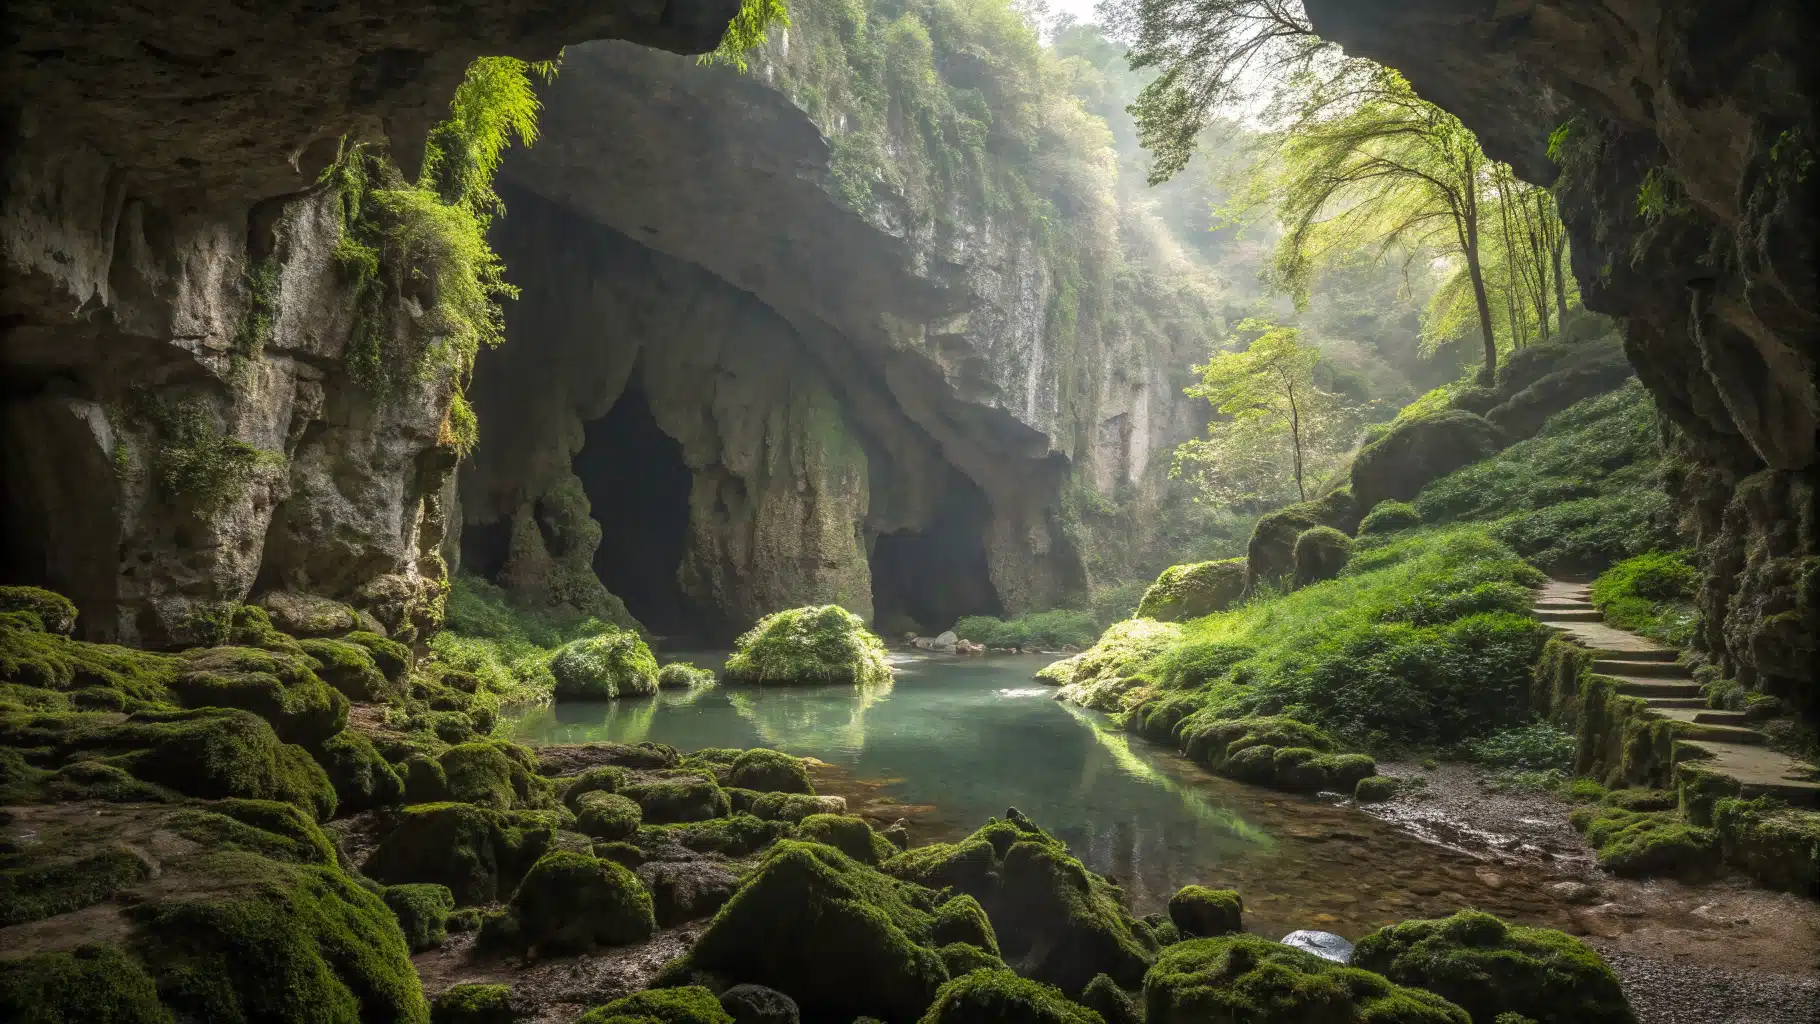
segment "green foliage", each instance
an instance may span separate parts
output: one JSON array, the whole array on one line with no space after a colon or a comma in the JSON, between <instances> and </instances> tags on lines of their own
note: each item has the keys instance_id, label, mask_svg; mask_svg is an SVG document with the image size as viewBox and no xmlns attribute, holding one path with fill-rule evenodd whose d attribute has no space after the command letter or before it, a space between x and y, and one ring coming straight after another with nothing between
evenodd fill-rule
<instances>
[{"instance_id":1,"label":"green foliage","mask_svg":"<svg viewBox=\"0 0 1820 1024\"><path fill-rule=\"evenodd\" d=\"M1019 977L1010 970L1001 968L979 970L957 977L938 990L933 1003L921 1020L921 1024L984 1024L988 1022L1015 1021L1019 1024L1104 1024L1099 1014L1070 1001L1057 988Z\"/></svg>"},{"instance_id":2,"label":"green foliage","mask_svg":"<svg viewBox=\"0 0 1820 1024\"><path fill-rule=\"evenodd\" d=\"M148 421L154 425L158 438L153 457L154 470L165 492L179 497L198 518L211 522L240 502L255 479L278 477L286 464L284 453L267 450L231 436L224 430L211 403L202 395L192 394L174 398L153 395L141 388L134 394Z\"/></svg>"},{"instance_id":3,"label":"green foliage","mask_svg":"<svg viewBox=\"0 0 1820 1024\"><path fill-rule=\"evenodd\" d=\"M1699 571L1691 562L1691 551L1649 552L1617 563L1596 578L1591 588L1591 599L1610 624L1677 647L1685 647L1692 641L1697 622L1691 601L1699 581Z\"/></svg>"},{"instance_id":4,"label":"green foliage","mask_svg":"<svg viewBox=\"0 0 1820 1024\"><path fill-rule=\"evenodd\" d=\"M1508 772L1553 772L1565 774L1572 772L1576 751L1576 741L1573 735L1550 723L1538 722L1500 730L1472 743L1469 748L1474 760L1494 770Z\"/></svg>"},{"instance_id":5,"label":"green foliage","mask_svg":"<svg viewBox=\"0 0 1820 1024\"><path fill-rule=\"evenodd\" d=\"M1589 1024L1631 1024L1634 1019L1615 975L1589 946L1556 930L1509 925L1494 916L1476 911L1463 911L1445 919L1408 921L1384 928L1358 941L1351 963L1382 974L1394 982L1431 991L1466 1010L1475 1021L1490 1021L1507 1012L1543 1020L1585 1022Z\"/></svg>"},{"instance_id":6,"label":"green foliage","mask_svg":"<svg viewBox=\"0 0 1820 1024\"><path fill-rule=\"evenodd\" d=\"M967 616L954 623L953 631L962 639L981 644L989 648L1054 648L1064 646L1082 647L1092 644L1099 634L1098 624L1091 613L1067 609L1056 609L1048 611L1031 613L1006 621L992 616Z\"/></svg>"},{"instance_id":7,"label":"green foliage","mask_svg":"<svg viewBox=\"0 0 1820 1024\"><path fill-rule=\"evenodd\" d=\"M1540 434L1427 485L1413 502L1426 523L1486 522L1492 535L1540 567L1552 571L1601 569L1621 559L1673 544L1672 513L1658 483L1661 461L1654 407L1640 383L1631 382L1618 390L1580 402L1550 419Z\"/></svg>"},{"instance_id":8,"label":"green foliage","mask_svg":"<svg viewBox=\"0 0 1820 1024\"><path fill-rule=\"evenodd\" d=\"M654 694L658 687L658 666L648 647L637 634L629 631L610 631L572 641L560 648L550 660L549 667L555 679L554 696L559 700L598 700Z\"/></svg>"},{"instance_id":9,"label":"green foliage","mask_svg":"<svg viewBox=\"0 0 1820 1024\"><path fill-rule=\"evenodd\" d=\"M888 683L892 677L883 643L867 629L859 617L835 604L792 609L767 615L739 638L722 674L725 680L770 685L827 683L865 685Z\"/></svg>"},{"instance_id":10,"label":"green foliage","mask_svg":"<svg viewBox=\"0 0 1820 1024\"><path fill-rule=\"evenodd\" d=\"M659 689L682 689L691 687L712 685L715 681L714 673L710 670L701 668L690 662L671 662L661 666L656 677L656 682Z\"/></svg>"},{"instance_id":11,"label":"green foliage","mask_svg":"<svg viewBox=\"0 0 1820 1024\"><path fill-rule=\"evenodd\" d=\"M492 710L509 703L531 702L548 699L556 684L550 669L553 650L576 640L616 633L618 626L562 606L552 609L532 609L514 602L502 589L479 577L461 573L454 579L446 606L444 629L429 641L444 671L451 669L469 674L477 682L473 689L479 705Z\"/></svg>"},{"instance_id":12,"label":"green foliage","mask_svg":"<svg viewBox=\"0 0 1820 1024\"><path fill-rule=\"evenodd\" d=\"M1375 1024L1472 1024L1467 1012L1431 992L1394 985L1383 977L1355 967L1341 965L1306 952L1253 936L1232 936L1183 940L1165 949L1143 983L1147 1024L1181 1024L1220 1019L1249 1023L1281 1020L1371 1021Z\"/></svg>"},{"instance_id":13,"label":"green foliage","mask_svg":"<svg viewBox=\"0 0 1820 1024\"><path fill-rule=\"evenodd\" d=\"M700 59L704 63L728 64L743 72L747 70L746 53L764 43L771 27L787 29L791 23L784 0L741 0L740 7L728 25L726 31L716 49Z\"/></svg>"}]
</instances>

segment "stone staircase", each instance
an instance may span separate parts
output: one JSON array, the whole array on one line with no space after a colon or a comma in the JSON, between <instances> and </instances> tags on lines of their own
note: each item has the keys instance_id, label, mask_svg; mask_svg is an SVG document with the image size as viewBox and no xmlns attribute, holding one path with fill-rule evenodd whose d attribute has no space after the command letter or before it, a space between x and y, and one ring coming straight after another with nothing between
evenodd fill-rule
<instances>
[{"instance_id":1,"label":"stone staircase","mask_svg":"<svg viewBox=\"0 0 1820 1024\"><path fill-rule=\"evenodd\" d=\"M1587 584L1552 580L1540 590L1532 608L1535 616L1595 655L1591 670L1616 679L1618 693L1642 698L1652 715L1678 723L1678 740L1696 749L1702 767L1738 779L1744 796L1771 794L1795 804L1820 806L1820 781L1811 780L1814 767L1764 747L1765 735L1753 726L1746 712L1709 709L1703 690L1679 660L1679 652L1632 633L1607 626L1591 602Z\"/></svg>"}]
</instances>

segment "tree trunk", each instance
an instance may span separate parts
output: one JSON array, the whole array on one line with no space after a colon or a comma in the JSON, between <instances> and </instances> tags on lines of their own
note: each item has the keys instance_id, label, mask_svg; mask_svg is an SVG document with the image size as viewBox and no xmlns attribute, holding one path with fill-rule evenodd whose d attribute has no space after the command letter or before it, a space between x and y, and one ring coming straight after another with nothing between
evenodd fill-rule
<instances>
[{"instance_id":1,"label":"tree trunk","mask_svg":"<svg viewBox=\"0 0 1820 1024\"><path fill-rule=\"evenodd\" d=\"M1481 327L1484 350L1484 364L1479 376L1481 386L1490 387L1494 385L1497 365L1497 351L1494 327L1480 260L1478 221L1478 185L1474 159L1469 155L1465 158L1460 201L1454 208L1456 229L1468 267Z\"/></svg>"},{"instance_id":2,"label":"tree trunk","mask_svg":"<svg viewBox=\"0 0 1820 1024\"><path fill-rule=\"evenodd\" d=\"M1556 236L1552 256L1555 296L1557 311L1557 321L1564 330L1568 313L1562 263L1566 242L1565 230L1561 230Z\"/></svg>"},{"instance_id":3,"label":"tree trunk","mask_svg":"<svg viewBox=\"0 0 1820 1024\"><path fill-rule=\"evenodd\" d=\"M1291 428L1293 455L1293 471L1300 501L1307 501L1303 478L1303 463L1302 444L1300 436L1299 409L1292 382L1287 388L1287 392L1292 411Z\"/></svg>"}]
</instances>

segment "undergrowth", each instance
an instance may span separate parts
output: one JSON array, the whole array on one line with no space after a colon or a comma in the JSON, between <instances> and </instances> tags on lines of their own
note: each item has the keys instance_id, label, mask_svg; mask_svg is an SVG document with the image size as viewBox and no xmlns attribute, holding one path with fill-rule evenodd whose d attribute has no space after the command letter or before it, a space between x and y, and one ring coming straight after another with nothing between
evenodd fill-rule
<instances>
[{"instance_id":1,"label":"undergrowth","mask_svg":"<svg viewBox=\"0 0 1820 1024\"><path fill-rule=\"evenodd\" d=\"M966 616L955 623L954 632L962 639L982 644L990 648L1054 648L1066 645L1084 647L1093 644L1099 633L1099 627L1091 613L1075 610L1058 609L1033 613L1005 620L990 616Z\"/></svg>"},{"instance_id":2,"label":"undergrowth","mask_svg":"<svg viewBox=\"0 0 1820 1024\"><path fill-rule=\"evenodd\" d=\"M1658 551L1627 559L1614 565L1595 580L1591 588L1591 600L1611 626L1632 631L1675 647L1685 647L1692 641L1696 623L1691 599L1698 584L1699 572L1690 561L1691 551Z\"/></svg>"},{"instance_id":3,"label":"undergrowth","mask_svg":"<svg viewBox=\"0 0 1820 1024\"><path fill-rule=\"evenodd\" d=\"M546 698L555 684L547 666L556 649L573 640L614 632L616 627L591 616L522 607L511 600L504 590L481 578L465 573L455 576L447 602L443 629L430 642L431 651L447 666L475 674L486 691L497 696L502 705Z\"/></svg>"}]
</instances>

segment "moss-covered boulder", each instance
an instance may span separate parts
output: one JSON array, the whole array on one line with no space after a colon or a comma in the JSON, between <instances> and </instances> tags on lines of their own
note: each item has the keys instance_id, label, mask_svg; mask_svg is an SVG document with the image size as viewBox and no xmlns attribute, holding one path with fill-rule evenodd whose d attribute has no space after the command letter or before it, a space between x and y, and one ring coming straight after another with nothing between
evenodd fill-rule
<instances>
[{"instance_id":1,"label":"moss-covered boulder","mask_svg":"<svg viewBox=\"0 0 1820 1024\"><path fill-rule=\"evenodd\" d=\"M1286 716L1263 716L1234 719L1219 719L1195 715L1183 720L1176 732L1184 753L1215 772L1240 781L1294 791L1312 792L1326 790L1350 794L1359 780L1375 774L1375 762L1366 754L1332 754L1333 740L1319 729Z\"/></svg>"},{"instance_id":2,"label":"moss-covered boulder","mask_svg":"<svg viewBox=\"0 0 1820 1024\"><path fill-rule=\"evenodd\" d=\"M835 847L862 864L877 865L899 852L883 836L874 831L866 820L855 815L815 814L803 818L797 826L797 835L802 839Z\"/></svg>"},{"instance_id":3,"label":"moss-covered boulder","mask_svg":"<svg viewBox=\"0 0 1820 1024\"><path fill-rule=\"evenodd\" d=\"M454 896L447 887L435 884L406 884L386 887L380 895L395 916L413 954L439 946L447 939L447 920L455 905Z\"/></svg>"},{"instance_id":4,"label":"moss-covered boulder","mask_svg":"<svg viewBox=\"0 0 1820 1024\"><path fill-rule=\"evenodd\" d=\"M359 644L331 639L306 639L299 642L301 648L314 661L316 674L325 682L351 701L368 702L383 700L391 691L392 685L367 648Z\"/></svg>"},{"instance_id":5,"label":"moss-covered boulder","mask_svg":"<svg viewBox=\"0 0 1820 1024\"><path fill-rule=\"evenodd\" d=\"M348 700L318 677L309 656L239 647L222 647L186 651L183 665L169 685L184 707L241 708L266 719L284 742L316 745L347 726Z\"/></svg>"},{"instance_id":6,"label":"moss-covered boulder","mask_svg":"<svg viewBox=\"0 0 1820 1024\"><path fill-rule=\"evenodd\" d=\"M466 983L452 986L437 996L432 1006L430 1017L431 1024L514 1024L520 1018L511 1005L511 988L506 984Z\"/></svg>"},{"instance_id":7,"label":"moss-covered boulder","mask_svg":"<svg viewBox=\"0 0 1820 1024\"><path fill-rule=\"evenodd\" d=\"M767 615L738 640L723 672L725 680L766 685L831 684L869 685L888 682L891 678L885 647L858 616L835 604L791 609Z\"/></svg>"},{"instance_id":8,"label":"moss-covered boulder","mask_svg":"<svg viewBox=\"0 0 1820 1024\"><path fill-rule=\"evenodd\" d=\"M1372 1024L1473 1024L1465 1011L1433 993L1400 986L1368 971L1341 965L1296 949L1251 935L1188 939L1166 948L1143 981L1146 1024L1204 1024L1208 1021L1229 1021L1235 1024L1274 1024L1279 1021L1368 1022Z\"/></svg>"},{"instance_id":9,"label":"moss-covered boulder","mask_svg":"<svg viewBox=\"0 0 1820 1024\"><path fill-rule=\"evenodd\" d=\"M1656 875L1698 877L1715 872L1719 862L1719 833L1686 821L1679 811L1632 811L1619 806L1581 807L1570 814L1570 821L1596 849L1599 864L1618 875L1637 877Z\"/></svg>"},{"instance_id":10,"label":"moss-covered boulder","mask_svg":"<svg viewBox=\"0 0 1820 1024\"><path fill-rule=\"evenodd\" d=\"M1489 1022L1507 1012L1544 1021L1582 1024L1633 1024L1634 1018L1614 974L1588 945L1555 930L1513 926L1480 911L1463 911L1446 919L1407 921L1369 934L1355 946L1352 965L1383 974L1393 982L1433 991L1466 1010L1476 1022Z\"/></svg>"},{"instance_id":11,"label":"moss-covered boulder","mask_svg":"<svg viewBox=\"0 0 1820 1024\"><path fill-rule=\"evenodd\" d=\"M340 638L344 642L358 645L365 649L383 675L394 687L403 685L415 666L415 656L410 647L377 633L362 630L350 633Z\"/></svg>"},{"instance_id":12,"label":"moss-covered boulder","mask_svg":"<svg viewBox=\"0 0 1820 1024\"><path fill-rule=\"evenodd\" d=\"M790 834L792 828L787 822L760 819L748 814L736 813L730 816L674 825L644 825L632 841L652 859L687 859L686 855L676 854L678 849L696 854L714 854L726 857L743 857L756 852L776 839Z\"/></svg>"},{"instance_id":13,"label":"moss-covered boulder","mask_svg":"<svg viewBox=\"0 0 1820 1024\"><path fill-rule=\"evenodd\" d=\"M715 674L710 670L701 668L690 662L673 662L662 665L656 678L658 689L686 689L699 686L707 686L715 683Z\"/></svg>"},{"instance_id":14,"label":"moss-covered boulder","mask_svg":"<svg viewBox=\"0 0 1820 1024\"><path fill-rule=\"evenodd\" d=\"M1021 974L1077 994L1096 974L1106 973L1125 986L1136 987L1156 949L1147 931L1123 906L1119 889L1083 867L1059 841L1013 809L1004 821L992 821L958 844L934 844L895 855L883 867L890 875L934 889L950 887L977 899L990 917L1003 959Z\"/></svg>"},{"instance_id":15,"label":"moss-covered boulder","mask_svg":"<svg viewBox=\"0 0 1820 1024\"><path fill-rule=\"evenodd\" d=\"M66 695L55 704L82 710L134 711L168 706L168 685L183 660L177 657L110 645L85 643L45 630L38 615L30 611L0 612L0 680L19 688L34 688Z\"/></svg>"},{"instance_id":16,"label":"moss-covered boulder","mask_svg":"<svg viewBox=\"0 0 1820 1024\"><path fill-rule=\"evenodd\" d=\"M848 808L845 798L836 796L814 796L802 794L774 793L759 793L747 790L729 790L730 801L738 794L734 808L760 819L770 821L799 822L811 815L824 813L831 814L845 814Z\"/></svg>"},{"instance_id":17,"label":"moss-covered boulder","mask_svg":"<svg viewBox=\"0 0 1820 1024\"><path fill-rule=\"evenodd\" d=\"M362 629L366 623L359 612L348 605L323 596L294 591L280 590L268 592L256 601L275 629L298 638L319 638L337 636Z\"/></svg>"},{"instance_id":18,"label":"moss-covered boulder","mask_svg":"<svg viewBox=\"0 0 1820 1024\"><path fill-rule=\"evenodd\" d=\"M35 617L39 630L67 637L72 635L78 616L78 609L69 599L53 591L31 586L0 586L0 613L23 612Z\"/></svg>"},{"instance_id":19,"label":"moss-covered boulder","mask_svg":"<svg viewBox=\"0 0 1820 1024\"><path fill-rule=\"evenodd\" d=\"M342 813L352 813L402 803L405 795L404 781L364 735L351 729L345 729L322 743L315 753L315 758L327 775L337 797L337 808Z\"/></svg>"},{"instance_id":20,"label":"moss-covered boulder","mask_svg":"<svg viewBox=\"0 0 1820 1024\"><path fill-rule=\"evenodd\" d=\"M1137 1002L1107 975L1101 973L1093 979L1077 999L1079 1003L1098 1014L1106 1024L1143 1024L1141 1009Z\"/></svg>"},{"instance_id":21,"label":"moss-covered boulder","mask_svg":"<svg viewBox=\"0 0 1820 1024\"><path fill-rule=\"evenodd\" d=\"M931 935L934 941L943 946L955 943L962 943L976 947L997 958L1000 951L995 932L983 907L974 897L964 894L954 894L937 907Z\"/></svg>"},{"instance_id":22,"label":"moss-covered boulder","mask_svg":"<svg viewBox=\"0 0 1820 1024\"><path fill-rule=\"evenodd\" d=\"M1185 937L1212 937L1235 933L1242 930L1242 901L1237 892L1230 890L1219 890L1191 884L1179 890L1171 897L1168 906L1169 916L1179 935Z\"/></svg>"},{"instance_id":23,"label":"moss-covered boulder","mask_svg":"<svg viewBox=\"0 0 1820 1024\"><path fill-rule=\"evenodd\" d=\"M597 636L582 638L564 645L550 661L550 670L555 679L554 697L558 700L601 700L654 694L657 689L659 668L646 643L634 631L614 630Z\"/></svg>"},{"instance_id":24,"label":"moss-covered boulder","mask_svg":"<svg viewBox=\"0 0 1820 1024\"><path fill-rule=\"evenodd\" d=\"M1555 342L1529 346L1512 353L1499 371L1498 390L1500 401L1484 413L1486 419L1512 438L1529 438L1541 431L1549 417L1583 400L1615 390L1636 374L1615 332L1606 337L1578 343Z\"/></svg>"},{"instance_id":25,"label":"moss-covered boulder","mask_svg":"<svg viewBox=\"0 0 1820 1024\"><path fill-rule=\"evenodd\" d=\"M727 781L730 786L762 792L796 793L813 795L815 791L804 763L800 758L765 748L755 748L739 753L731 763Z\"/></svg>"},{"instance_id":26,"label":"moss-covered boulder","mask_svg":"<svg viewBox=\"0 0 1820 1024\"><path fill-rule=\"evenodd\" d=\"M554 786L536 772L536 755L523 746L499 740L480 740L450 747L438 760L446 781L447 799L500 809L551 807L554 802Z\"/></svg>"},{"instance_id":27,"label":"moss-covered boulder","mask_svg":"<svg viewBox=\"0 0 1820 1024\"><path fill-rule=\"evenodd\" d=\"M1267 514L1260 518L1248 543L1246 562L1246 591L1254 591L1260 583L1281 581L1293 574L1295 565L1294 550L1296 541L1304 532L1317 527L1329 527L1348 534L1356 528L1363 510L1369 505L1356 500L1351 490L1339 489L1321 498L1292 505Z\"/></svg>"},{"instance_id":28,"label":"moss-covered boulder","mask_svg":"<svg viewBox=\"0 0 1820 1024\"><path fill-rule=\"evenodd\" d=\"M1394 777L1374 775L1359 780L1354 789L1354 800L1359 803L1379 803L1393 799L1401 789L1402 785L1401 781Z\"/></svg>"},{"instance_id":29,"label":"moss-covered boulder","mask_svg":"<svg viewBox=\"0 0 1820 1024\"><path fill-rule=\"evenodd\" d=\"M933 1003L921 1020L921 1024L1105 1024L1100 1015L1068 999L1054 987L1020 977L1008 969L985 969L971 972L950 981L939 990Z\"/></svg>"},{"instance_id":30,"label":"moss-covered boulder","mask_svg":"<svg viewBox=\"0 0 1820 1024\"><path fill-rule=\"evenodd\" d=\"M414 805L404 809L397 824L378 845L362 867L363 873L384 884L435 883L449 888L460 906L492 902L509 894L522 876L551 844L556 828L555 815L535 812L499 812L464 803Z\"/></svg>"},{"instance_id":31,"label":"moss-covered boulder","mask_svg":"<svg viewBox=\"0 0 1820 1024\"><path fill-rule=\"evenodd\" d=\"M1297 586L1305 586L1336 577L1351 558L1352 540L1345 534L1330 527L1314 527L1297 536L1293 550L1294 579Z\"/></svg>"},{"instance_id":32,"label":"moss-covered boulder","mask_svg":"<svg viewBox=\"0 0 1820 1024\"><path fill-rule=\"evenodd\" d=\"M159 790L205 799L238 797L290 802L323 820L335 813L336 795L328 777L304 748L280 742L267 722L250 712L223 708L203 708L184 711L138 712L123 719L98 712L0 716L0 747L29 752L30 762L20 757L18 773L5 781L10 800L35 800L85 795L132 800L156 799ZM55 793L58 782L81 783L84 776L100 788L93 793Z\"/></svg>"},{"instance_id":33,"label":"moss-covered boulder","mask_svg":"<svg viewBox=\"0 0 1820 1024\"><path fill-rule=\"evenodd\" d=\"M670 777L643 779L620 787L619 794L639 804L643 821L652 824L666 824L698 821L727 816L731 811L731 805L725 792L712 780L695 774L679 773Z\"/></svg>"},{"instance_id":34,"label":"moss-covered boulder","mask_svg":"<svg viewBox=\"0 0 1820 1024\"><path fill-rule=\"evenodd\" d=\"M1420 512L1411 504L1401 501L1382 501L1375 506L1365 516L1359 525L1358 532L1359 537L1387 534L1419 526L1423 522Z\"/></svg>"},{"instance_id":35,"label":"moss-covered boulder","mask_svg":"<svg viewBox=\"0 0 1820 1024\"><path fill-rule=\"evenodd\" d=\"M676 987L649 989L631 994L590 1011L576 1020L573 1024L733 1024L734 1018L723 1009L720 1001L711 990L701 986Z\"/></svg>"},{"instance_id":36,"label":"moss-covered boulder","mask_svg":"<svg viewBox=\"0 0 1820 1024\"><path fill-rule=\"evenodd\" d=\"M609 765L590 767L573 776L556 780L562 800L572 811L577 809L580 798L591 792L615 793L630 778L627 769Z\"/></svg>"},{"instance_id":37,"label":"moss-covered boulder","mask_svg":"<svg viewBox=\"0 0 1820 1024\"><path fill-rule=\"evenodd\" d=\"M1385 500L1408 501L1428 483L1499 451L1503 440L1497 428L1483 416L1462 410L1454 409L1399 422L1387 433L1361 450L1350 468L1351 490L1359 508L1368 510Z\"/></svg>"},{"instance_id":38,"label":"moss-covered boulder","mask_svg":"<svg viewBox=\"0 0 1820 1024\"><path fill-rule=\"evenodd\" d=\"M1820 812L1784 806L1771 798L1748 800L1729 798L1716 800L1712 811L1713 831L1718 835L1724 861L1749 873L1753 877L1774 888L1810 896L1820 894Z\"/></svg>"},{"instance_id":39,"label":"moss-covered boulder","mask_svg":"<svg viewBox=\"0 0 1820 1024\"><path fill-rule=\"evenodd\" d=\"M1244 595L1246 582L1246 561L1240 558L1172 566L1164 570L1145 592L1136 611L1136 616L1166 622L1185 621L1227 609Z\"/></svg>"},{"instance_id":40,"label":"moss-covered boulder","mask_svg":"<svg viewBox=\"0 0 1820 1024\"><path fill-rule=\"evenodd\" d=\"M874 872L829 846L785 840L772 848L702 935L690 955L690 965L733 982L751 982L787 992L799 1003L804 1019L849 1021L864 1014L895 1022L913 1021L923 1013L948 975L931 942L933 893Z\"/></svg>"},{"instance_id":41,"label":"moss-covered boulder","mask_svg":"<svg viewBox=\"0 0 1820 1024\"><path fill-rule=\"evenodd\" d=\"M593 838L608 841L627 839L636 834L642 822L642 813L639 804L626 796L594 789L582 795L572 806L576 815L576 830Z\"/></svg>"},{"instance_id":42,"label":"moss-covered boulder","mask_svg":"<svg viewBox=\"0 0 1820 1024\"><path fill-rule=\"evenodd\" d=\"M650 896L632 871L613 861L569 851L551 851L539 859L522 879L508 906L505 919L490 919L481 938L491 941L496 920L511 922L504 941L538 955L576 954L600 946L624 945L643 941L655 933L657 925Z\"/></svg>"}]
</instances>

